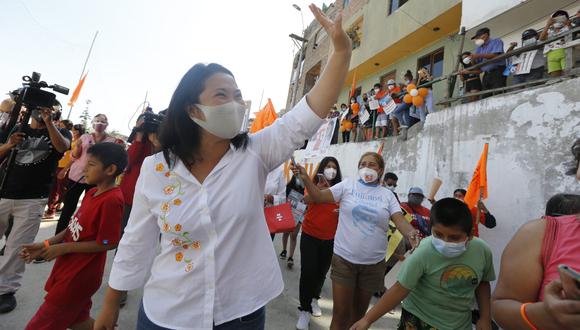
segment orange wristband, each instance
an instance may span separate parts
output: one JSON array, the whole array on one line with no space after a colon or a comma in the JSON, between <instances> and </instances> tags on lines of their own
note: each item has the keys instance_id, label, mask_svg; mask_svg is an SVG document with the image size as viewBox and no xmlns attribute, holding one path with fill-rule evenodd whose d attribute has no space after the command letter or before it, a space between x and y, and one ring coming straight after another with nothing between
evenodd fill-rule
<instances>
[{"instance_id":1,"label":"orange wristband","mask_svg":"<svg viewBox=\"0 0 580 330\"><path fill-rule=\"evenodd\" d=\"M539 330L531 321L527 315L526 311L526 307L532 303L525 303L521 305L520 309L520 313L523 319L528 326L533 330Z\"/></svg>"},{"instance_id":2,"label":"orange wristband","mask_svg":"<svg viewBox=\"0 0 580 330\"><path fill-rule=\"evenodd\" d=\"M44 243L43 241L45 248L47 248L51 245L50 244L48 240L44 240Z\"/></svg>"}]
</instances>

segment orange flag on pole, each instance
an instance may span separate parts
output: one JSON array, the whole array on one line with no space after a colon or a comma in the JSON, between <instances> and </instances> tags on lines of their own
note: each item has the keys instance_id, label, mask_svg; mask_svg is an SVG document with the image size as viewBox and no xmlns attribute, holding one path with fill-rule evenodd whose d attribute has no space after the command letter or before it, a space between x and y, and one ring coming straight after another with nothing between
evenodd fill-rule
<instances>
[{"instance_id":1,"label":"orange flag on pole","mask_svg":"<svg viewBox=\"0 0 580 330\"><path fill-rule=\"evenodd\" d=\"M488 144L487 142L484 146L484 149L475 169L474 173L466 194L464 201L468 206L470 210L475 207L480 199L484 199L488 197L487 172L486 168L487 166Z\"/></svg>"},{"instance_id":2,"label":"orange flag on pole","mask_svg":"<svg viewBox=\"0 0 580 330\"><path fill-rule=\"evenodd\" d=\"M259 111L256 115L255 119L250 129L250 133L255 133L264 128L269 126L278 118L271 100L268 97L268 101L264 108Z\"/></svg>"},{"instance_id":3,"label":"orange flag on pole","mask_svg":"<svg viewBox=\"0 0 580 330\"><path fill-rule=\"evenodd\" d=\"M88 71L81 79L75 89L68 104L68 105L72 107L77 100L79 96L81 90L84 84Z\"/></svg>"},{"instance_id":4,"label":"orange flag on pole","mask_svg":"<svg viewBox=\"0 0 580 330\"><path fill-rule=\"evenodd\" d=\"M355 95L356 87L356 71L354 71L353 74L353 79L350 93L349 98L349 99L351 98Z\"/></svg>"}]
</instances>

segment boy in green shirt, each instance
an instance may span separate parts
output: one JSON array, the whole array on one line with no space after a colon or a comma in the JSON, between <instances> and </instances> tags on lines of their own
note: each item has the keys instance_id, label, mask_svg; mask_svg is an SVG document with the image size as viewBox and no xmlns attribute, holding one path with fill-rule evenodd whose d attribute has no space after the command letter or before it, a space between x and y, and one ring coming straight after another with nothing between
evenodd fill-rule
<instances>
[{"instance_id":1,"label":"boy in green shirt","mask_svg":"<svg viewBox=\"0 0 580 330\"><path fill-rule=\"evenodd\" d=\"M432 236L422 240L418 248L405 261L397 277L397 282L364 317L352 326L351 330L368 329L372 323L402 302L403 311L398 329L430 330L435 329L472 329L471 312L475 300L477 300L481 317L477 324L477 329L491 329L490 296L490 281L496 280L492 260L492 254L487 244L472 234L473 225L470 211L464 203L451 197L435 202L431 210Z\"/></svg>"}]
</instances>

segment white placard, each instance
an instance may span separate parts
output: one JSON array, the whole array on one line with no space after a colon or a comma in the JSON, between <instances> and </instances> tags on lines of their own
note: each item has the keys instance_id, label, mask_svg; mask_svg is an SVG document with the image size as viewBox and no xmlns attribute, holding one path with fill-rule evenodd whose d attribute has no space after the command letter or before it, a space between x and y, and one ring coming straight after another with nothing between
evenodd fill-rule
<instances>
[{"instance_id":1,"label":"white placard","mask_svg":"<svg viewBox=\"0 0 580 330\"><path fill-rule=\"evenodd\" d=\"M369 107L371 110L375 110L379 108L379 101L377 100L373 100L369 102Z\"/></svg>"}]
</instances>

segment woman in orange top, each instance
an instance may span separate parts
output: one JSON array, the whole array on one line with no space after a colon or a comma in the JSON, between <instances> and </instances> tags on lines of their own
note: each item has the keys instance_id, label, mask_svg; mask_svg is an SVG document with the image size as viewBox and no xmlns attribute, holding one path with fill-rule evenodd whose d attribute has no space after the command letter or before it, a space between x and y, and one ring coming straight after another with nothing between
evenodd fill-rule
<instances>
[{"instance_id":1,"label":"woman in orange top","mask_svg":"<svg viewBox=\"0 0 580 330\"><path fill-rule=\"evenodd\" d=\"M358 125L360 120L359 117L360 106L355 97L352 97L351 100L350 108L349 109L351 117L352 126L353 138L353 142L356 142Z\"/></svg>"},{"instance_id":2,"label":"woman in orange top","mask_svg":"<svg viewBox=\"0 0 580 330\"><path fill-rule=\"evenodd\" d=\"M307 329L311 315L317 317L321 316L321 310L318 303L326 275L330 267L333 253L334 239L338 223L338 205L334 203L325 203L323 204L308 204L302 227L302 234L300 243L301 261L301 269L299 290L300 304L299 318L296 329ZM326 189L339 183L342 179L339 163L335 157L324 157L320 163L313 181L321 189Z\"/></svg>"}]
</instances>

